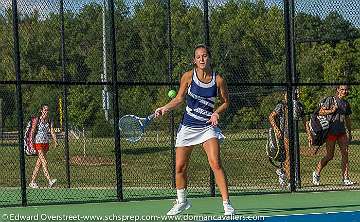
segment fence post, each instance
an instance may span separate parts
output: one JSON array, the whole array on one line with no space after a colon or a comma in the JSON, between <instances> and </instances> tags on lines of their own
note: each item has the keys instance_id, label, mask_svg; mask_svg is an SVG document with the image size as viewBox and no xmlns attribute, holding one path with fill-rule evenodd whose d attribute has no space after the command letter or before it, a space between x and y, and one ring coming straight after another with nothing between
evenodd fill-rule
<instances>
[{"instance_id":1,"label":"fence post","mask_svg":"<svg viewBox=\"0 0 360 222\"><path fill-rule=\"evenodd\" d=\"M205 45L207 45L210 49L210 37L209 28L210 30L209 23L209 18L208 13L209 15L208 11L209 7L208 6L208 0L203 0L203 6L204 10L203 19L204 31L204 35Z\"/></svg>"},{"instance_id":2,"label":"fence post","mask_svg":"<svg viewBox=\"0 0 360 222\"><path fill-rule=\"evenodd\" d=\"M210 39L210 35L209 28L210 30L209 24L209 20L208 11L209 7L208 6L208 0L203 0L203 6L204 10L203 15L204 35L205 44L209 49L211 48ZM215 179L213 171L212 171L210 167L209 179L210 187L210 195L214 197L215 195Z\"/></svg>"},{"instance_id":3,"label":"fence post","mask_svg":"<svg viewBox=\"0 0 360 222\"><path fill-rule=\"evenodd\" d=\"M17 108L18 130L19 151L20 157L19 156L20 166L20 174L21 190L22 206L27 206L26 186L25 163L25 156L23 146L24 148L23 127L23 118L22 97L22 93L21 86L22 82L21 78L20 61L19 36L18 25L18 19L17 0L12 0L13 25L14 52L14 59L16 78L16 92Z\"/></svg>"},{"instance_id":4,"label":"fence post","mask_svg":"<svg viewBox=\"0 0 360 222\"><path fill-rule=\"evenodd\" d=\"M3 131L3 117L2 104L2 100L0 97L0 138L2 141Z\"/></svg>"},{"instance_id":5,"label":"fence post","mask_svg":"<svg viewBox=\"0 0 360 222\"><path fill-rule=\"evenodd\" d=\"M167 0L167 25L168 37L167 35L168 41L168 81L172 83L169 87L169 90L173 89L174 85L173 78L173 50L172 33L171 24L172 26L171 19L171 0ZM171 147L171 156L172 166L171 170L172 180L172 187L175 188L176 186L176 175L175 168L176 164L175 143L174 136L175 138L174 128L175 130L174 123L174 113L172 110L170 113L170 119L169 123L170 125Z\"/></svg>"},{"instance_id":6,"label":"fence post","mask_svg":"<svg viewBox=\"0 0 360 222\"><path fill-rule=\"evenodd\" d=\"M296 57L295 36L295 23L294 25L295 19L295 5L294 0L291 0L289 4L290 28L291 37L290 35L291 59L291 68L292 84L293 82L292 89L293 94L292 97L293 101L297 101L298 99L298 95L297 88L298 78L296 68ZM299 141L298 122L296 118L294 121L293 129L294 137L294 163L295 180L296 188L301 188L300 166L300 146Z\"/></svg>"},{"instance_id":7,"label":"fence post","mask_svg":"<svg viewBox=\"0 0 360 222\"><path fill-rule=\"evenodd\" d=\"M68 135L68 87L65 83L63 89L63 98L64 120L64 129L63 129L65 134L64 137L64 145L66 170L67 186L69 188L71 187L70 166L69 150ZM64 82L68 82L68 78L66 73L65 52L65 44L64 13L64 7L63 9L64 4L63 0L60 0L60 5L61 27L61 55L62 73L62 77Z\"/></svg>"},{"instance_id":8,"label":"fence post","mask_svg":"<svg viewBox=\"0 0 360 222\"><path fill-rule=\"evenodd\" d=\"M294 133L295 125L294 127L293 102L294 95L293 92L294 88L295 68L294 70L295 64L294 56L293 27L291 23L292 19L291 8L294 4L293 0L284 0L284 13L285 35L286 64L287 94L288 120L288 128L289 148L290 170L290 188L291 192L296 191L295 182L295 169L294 162L295 158L294 139L295 134Z\"/></svg>"},{"instance_id":9,"label":"fence post","mask_svg":"<svg viewBox=\"0 0 360 222\"><path fill-rule=\"evenodd\" d=\"M117 193L117 198L119 201L123 201L123 182L122 173L121 158L120 135L120 131L118 126L119 118L118 90L117 77L117 71L116 48L115 36L114 13L114 0L108 0L109 14L110 41L110 54L112 59L111 63L112 75L112 84L113 88L112 92L113 98L113 109L114 113L113 117L114 121L113 126L114 124L115 148L116 167Z\"/></svg>"}]
</instances>

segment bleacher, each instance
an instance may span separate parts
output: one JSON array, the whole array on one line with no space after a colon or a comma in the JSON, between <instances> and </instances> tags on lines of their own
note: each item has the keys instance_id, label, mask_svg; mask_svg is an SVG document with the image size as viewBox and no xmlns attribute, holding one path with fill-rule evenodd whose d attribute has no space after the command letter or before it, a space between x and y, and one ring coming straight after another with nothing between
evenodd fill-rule
<instances>
[{"instance_id":1,"label":"bleacher","mask_svg":"<svg viewBox=\"0 0 360 222\"><path fill-rule=\"evenodd\" d=\"M13 141L17 141L18 139L18 131L13 131L9 132L4 132L0 133L0 140ZM64 134L66 133L59 128L55 128L55 133L58 141L64 139ZM49 132L49 136L51 139L51 136Z\"/></svg>"}]
</instances>

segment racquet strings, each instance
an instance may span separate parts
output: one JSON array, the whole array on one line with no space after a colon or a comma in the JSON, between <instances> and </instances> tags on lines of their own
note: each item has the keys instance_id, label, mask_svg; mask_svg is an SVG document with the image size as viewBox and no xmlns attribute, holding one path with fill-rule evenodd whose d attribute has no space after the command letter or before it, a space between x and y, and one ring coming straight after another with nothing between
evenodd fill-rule
<instances>
[{"instance_id":1,"label":"racquet strings","mask_svg":"<svg viewBox=\"0 0 360 222\"><path fill-rule=\"evenodd\" d=\"M142 127L139 120L134 117L130 116L125 116L121 118L119 122L119 125L121 136L122 137L131 142L134 142L139 141L143 133L142 128Z\"/></svg>"}]
</instances>

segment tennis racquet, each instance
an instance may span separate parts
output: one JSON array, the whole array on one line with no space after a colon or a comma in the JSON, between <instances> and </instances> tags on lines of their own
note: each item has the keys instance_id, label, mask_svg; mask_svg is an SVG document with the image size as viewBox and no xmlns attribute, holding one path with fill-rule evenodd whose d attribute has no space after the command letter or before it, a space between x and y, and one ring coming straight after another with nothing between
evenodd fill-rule
<instances>
[{"instance_id":1,"label":"tennis racquet","mask_svg":"<svg viewBox=\"0 0 360 222\"><path fill-rule=\"evenodd\" d=\"M151 122L154 118L156 114L152 114L145 118L141 118L137 116L133 115L126 115L120 118L119 123L120 135L128 141L134 143L140 140L142 137L144 133L145 129Z\"/></svg>"},{"instance_id":2,"label":"tennis racquet","mask_svg":"<svg viewBox=\"0 0 360 222\"><path fill-rule=\"evenodd\" d=\"M277 137L272 127L270 127L268 131L268 135L266 147L266 152L268 156L270 161L274 166L279 167L278 165L275 165L274 161L277 162L281 163L285 161L285 151L283 138L281 139L277 138Z\"/></svg>"}]
</instances>

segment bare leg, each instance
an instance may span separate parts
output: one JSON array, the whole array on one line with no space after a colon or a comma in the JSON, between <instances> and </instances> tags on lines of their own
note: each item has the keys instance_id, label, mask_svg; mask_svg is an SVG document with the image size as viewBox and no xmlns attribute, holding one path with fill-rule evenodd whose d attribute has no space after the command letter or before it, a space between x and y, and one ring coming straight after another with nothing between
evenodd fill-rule
<instances>
[{"instance_id":1,"label":"bare leg","mask_svg":"<svg viewBox=\"0 0 360 222\"><path fill-rule=\"evenodd\" d=\"M349 177L349 168L348 151L348 137L345 135L339 138L338 137L338 142L340 149L342 159L342 173L343 179L348 179Z\"/></svg>"},{"instance_id":2,"label":"bare leg","mask_svg":"<svg viewBox=\"0 0 360 222\"><path fill-rule=\"evenodd\" d=\"M329 161L333 159L334 155L335 145L335 141L326 141L326 154L319 162L317 166L317 167L316 171L319 176L323 168L327 165Z\"/></svg>"},{"instance_id":3,"label":"bare leg","mask_svg":"<svg viewBox=\"0 0 360 222\"><path fill-rule=\"evenodd\" d=\"M179 189L183 189L187 187L187 169L189 164L189 160L193 147L177 147L176 150L176 187L179 191Z\"/></svg>"},{"instance_id":4,"label":"bare leg","mask_svg":"<svg viewBox=\"0 0 360 222\"><path fill-rule=\"evenodd\" d=\"M289 146L289 142L288 138L284 138L284 143L285 155L284 168L283 166L285 174L287 179L290 180L290 157Z\"/></svg>"},{"instance_id":5,"label":"bare leg","mask_svg":"<svg viewBox=\"0 0 360 222\"><path fill-rule=\"evenodd\" d=\"M187 201L186 197L187 177L187 171L190 155L193 149L192 147L177 147L176 150L176 185L177 197L176 204L168 211L167 215L173 216L178 214L190 208L191 206L189 202Z\"/></svg>"},{"instance_id":6,"label":"bare leg","mask_svg":"<svg viewBox=\"0 0 360 222\"><path fill-rule=\"evenodd\" d=\"M50 180L51 179L48 171L48 167L46 157L46 153L41 150L39 150L38 153L38 158L40 159L42 166L45 177L48 179L49 182Z\"/></svg>"},{"instance_id":7,"label":"bare leg","mask_svg":"<svg viewBox=\"0 0 360 222\"><path fill-rule=\"evenodd\" d=\"M204 149L207 155L210 166L214 173L216 182L219 188L223 201L229 200L228 187L226 178L225 173L222 167L220 157L220 147L217 139L216 138L212 138L203 143L203 145Z\"/></svg>"},{"instance_id":8,"label":"bare leg","mask_svg":"<svg viewBox=\"0 0 360 222\"><path fill-rule=\"evenodd\" d=\"M42 164L40 158L41 157L38 157L36 162L35 167L33 171L32 177L31 179L31 183L34 183L36 179L40 168Z\"/></svg>"}]
</instances>

